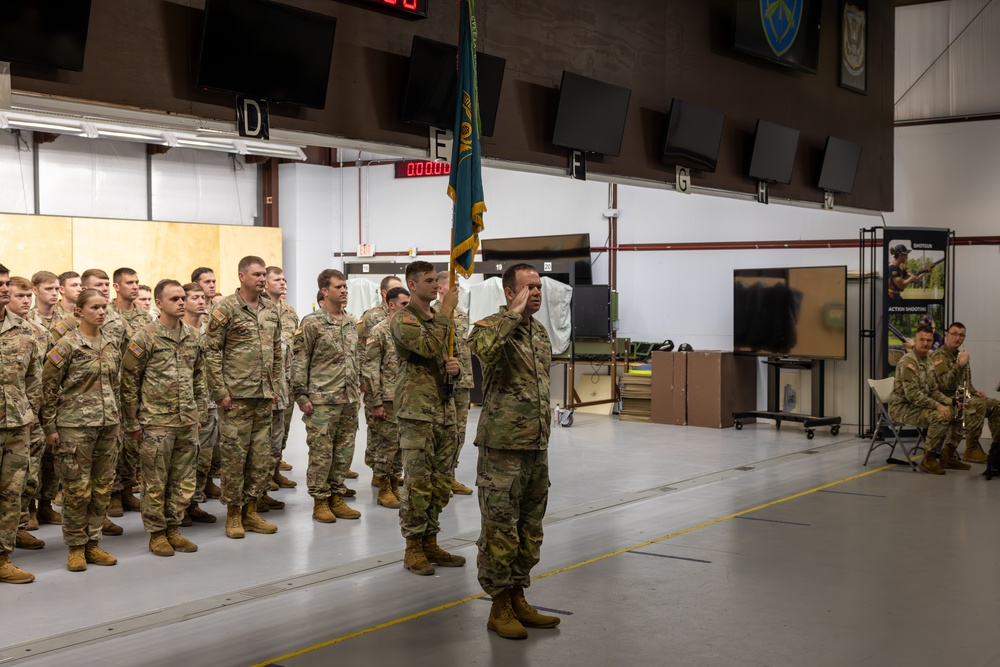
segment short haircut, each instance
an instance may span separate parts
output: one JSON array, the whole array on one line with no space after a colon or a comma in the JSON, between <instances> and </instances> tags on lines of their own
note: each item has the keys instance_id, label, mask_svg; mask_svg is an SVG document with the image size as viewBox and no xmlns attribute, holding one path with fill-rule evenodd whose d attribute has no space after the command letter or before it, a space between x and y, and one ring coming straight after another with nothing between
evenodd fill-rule
<instances>
[{"instance_id":1,"label":"short haircut","mask_svg":"<svg viewBox=\"0 0 1000 667\"><path fill-rule=\"evenodd\" d=\"M69 280L73 278L79 278L81 275L73 271L68 271L59 275L58 278L61 287L65 286L65 283Z\"/></svg>"},{"instance_id":2,"label":"short haircut","mask_svg":"<svg viewBox=\"0 0 1000 667\"><path fill-rule=\"evenodd\" d=\"M323 294L322 289L319 289L317 293L316 299L317 303L321 303L324 299L324 295Z\"/></svg>"},{"instance_id":3,"label":"short haircut","mask_svg":"<svg viewBox=\"0 0 1000 667\"><path fill-rule=\"evenodd\" d=\"M191 282L184 285L183 286L186 296L193 292L199 292L204 293L204 291L200 284L196 282ZM142 289L141 285L139 289Z\"/></svg>"},{"instance_id":4,"label":"short haircut","mask_svg":"<svg viewBox=\"0 0 1000 667\"><path fill-rule=\"evenodd\" d=\"M437 273L437 279L440 284L442 281L450 281L450 271L444 270Z\"/></svg>"},{"instance_id":5,"label":"short haircut","mask_svg":"<svg viewBox=\"0 0 1000 667\"><path fill-rule=\"evenodd\" d=\"M324 288L328 288L331 279L335 278L346 281L346 276L341 271L334 269L325 269L318 275L317 280L318 287L321 291Z\"/></svg>"},{"instance_id":6,"label":"short haircut","mask_svg":"<svg viewBox=\"0 0 1000 667\"><path fill-rule=\"evenodd\" d=\"M76 309L81 309L86 305L88 301L94 298L98 298L105 299L104 294L99 290L95 288L87 288L80 293L77 299L75 306Z\"/></svg>"},{"instance_id":7,"label":"short haircut","mask_svg":"<svg viewBox=\"0 0 1000 667\"><path fill-rule=\"evenodd\" d=\"M502 285L505 289L516 290L517 282L517 273L524 271L529 271L537 273L537 269L532 265L524 263L520 263L509 267L505 270L502 276Z\"/></svg>"},{"instance_id":8,"label":"short haircut","mask_svg":"<svg viewBox=\"0 0 1000 667\"><path fill-rule=\"evenodd\" d=\"M402 287L395 287L388 290L385 297L387 302L396 302L401 295L410 296L409 292L406 288Z\"/></svg>"},{"instance_id":9,"label":"short haircut","mask_svg":"<svg viewBox=\"0 0 1000 667\"><path fill-rule=\"evenodd\" d=\"M383 278L380 283L380 291L384 291L389 290L389 286L393 280L398 281L401 283L404 282L397 277L399 276L391 275Z\"/></svg>"},{"instance_id":10,"label":"short haircut","mask_svg":"<svg viewBox=\"0 0 1000 667\"><path fill-rule=\"evenodd\" d=\"M1 264L0 265L0 274L8 274L10 273L9 269L5 266Z\"/></svg>"},{"instance_id":11,"label":"short haircut","mask_svg":"<svg viewBox=\"0 0 1000 667\"><path fill-rule=\"evenodd\" d=\"M113 272L113 277L112 279L115 284L119 284L125 276L131 276L133 275L138 276L137 271L128 267L120 267Z\"/></svg>"},{"instance_id":12,"label":"short haircut","mask_svg":"<svg viewBox=\"0 0 1000 667\"><path fill-rule=\"evenodd\" d=\"M169 286L175 286L183 288L183 287L179 281L172 279L163 279L158 282L153 292L154 298L156 300L162 299L165 288Z\"/></svg>"},{"instance_id":13,"label":"short haircut","mask_svg":"<svg viewBox=\"0 0 1000 667\"><path fill-rule=\"evenodd\" d=\"M99 280L110 280L110 279L106 272L100 269L87 269L81 276L81 283L86 284L91 278L95 278Z\"/></svg>"},{"instance_id":14,"label":"short haircut","mask_svg":"<svg viewBox=\"0 0 1000 667\"><path fill-rule=\"evenodd\" d=\"M433 265L434 264L421 260L417 260L407 265L405 272L406 284L413 280L415 283L420 276L428 272L437 274Z\"/></svg>"},{"instance_id":15,"label":"short haircut","mask_svg":"<svg viewBox=\"0 0 1000 667\"><path fill-rule=\"evenodd\" d=\"M275 274L283 274L284 273L282 268L274 265L265 267L265 274L268 276Z\"/></svg>"},{"instance_id":16,"label":"short haircut","mask_svg":"<svg viewBox=\"0 0 1000 667\"><path fill-rule=\"evenodd\" d=\"M933 336L934 332L932 327L928 325L922 324L917 327L916 333L925 333L929 334Z\"/></svg>"},{"instance_id":17,"label":"short haircut","mask_svg":"<svg viewBox=\"0 0 1000 667\"><path fill-rule=\"evenodd\" d=\"M255 256L246 256L241 259L238 265L238 273L247 273L253 265L259 265L263 268L267 265L262 258Z\"/></svg>"},{"instance_id":18,"label":"short haircut","mask_svg":"<svg viewBox=\"0 0 1000 667\"><path fill-rule=\"evenodd\" d=\"M147 285L140 284L138 287L139 292L140 291L144 291L151 292L151 288Z\"/></svg>"},{"instance_id":19,"label":"short haircut","mask_svg":"<svg viewBox=\"0 0 1000 667\"><path fill-rule=\"evenodd\" d=\"M53 281L58 281L59 279L55 274L45 270L36 272L32 277L31 280L33 286L37 287L45 283Z\"/></svg>"},{"instance_id":20,"label":"short haircut","mask_svg":"<svg viewBox=\"0 0 1000 667\"><path fill-rule=\"evenodd\" d=\"M19 289L28 291L32 291L32 283L28 279L21 276L14 276L10 278L11 285L11 289Z\"/></svg>"},{"instance_id":21,"label":"short haircut","mask_svg":"<svg viewBox=\"0 0 1000 667\"><path fill-rule=\"evenodd\" d=\"M953 328L967 329L966 328L966 326L962 323L958 321L955 321L948 325L948 326L945 331L949 331Z\"/></svg>"},{"instance_id":22,"label":"short haircut","mask_svg":"<svg viewBox=\"0 0 1000 667\"><path fill-rule=\"evenodd\" d=\"M198 282L201 276L207 273L211 273L214 275L213 269L206 267L198 267L192 272L191 277L191 282Z\"/></svg>"}]
</instances>

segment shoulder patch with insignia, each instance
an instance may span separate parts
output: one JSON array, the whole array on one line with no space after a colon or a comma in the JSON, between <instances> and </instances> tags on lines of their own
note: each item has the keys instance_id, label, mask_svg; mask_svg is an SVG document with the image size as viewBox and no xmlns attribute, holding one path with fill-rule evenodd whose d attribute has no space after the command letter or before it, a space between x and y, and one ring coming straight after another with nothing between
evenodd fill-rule
<instances>
[{"instance_id":1,"label":"shoulder patch with insignia","mask_svg":"<svg viewBox=\"0 0 1000 667\"><path fill-rule=\"evenodd\" d=\"M936 366L941 364L944 360L942 358L938 357L933 360L933 364Z\"/></svg>"},{"instance_id":2,"label":"shoulder patch with insignia","mask_svg":"<svg viewBox=\"0 0 1000 667\"><path fill-rule=\"evenodd\" d=\"M53 328L61 335L65 335L68 330L65 324L60 320Z\"/></svg>"},{"instance_id":3,"label":"shoulder patch with insignia","mask_svg":"<svg viewBox=\"0 0 1000 667\"><path fill-rule=\"evenodd\" d=\"M214 309L210 315L219 322L224 322L227 316L218 309Z\"/></svg>"},{"instance_id":4,"label":"shoulder patch with insignia","mask_svg":"<svg viewBox=\"0 0 1000 667\"><path fill-rule=\"evenodd\" d=\"M475 326L487 327L490 324L485 320L479 320L474 323Z\"/></svg>"},{"instance_id":5,"label":"shoulder patch with insignia","mask_svg":"<svg viewBox=\"0 0 1000 667\"><path fill-rule=\"evenodd\" d=\"M401 323L414 325L418 324L417 318L412 315L402 315L401 318Z\"/></svg>"},{"instance_id":6,"label":"shoulder patch with insignia","mask_svg":"<svg viewBox=\"0 0 1000 667\"><path fill-rule=\"evenodd\" d=\"M366 344L371 344L375 342L377 340L375 336L372 336L367 338Z\"/></svg>"},{"instance_id":7,"label":"shoulder patch with insignia","mask_svg":"<svg viewBox=\"0 0 1000 667\"><path fill-rule=\"evenodd\" d=\"M911 370L912 370L916 371L916 367L914 363L910 362L907 362L906 366Z\"/></svg>"},{"instance_id":8,"label":"shoulder patch with insignia","mask_svg":"<svg viewBox=\"0 0 1000 667\"><path fill-rule=\"evenodd\" d=\"M60 366L63 361L63 357L60 355L56 349L51 349L46 356L47 356L48 360L56 366Z\"/></svg>"},{"instance_id":9,"label":"shoulder patch with insignia","mask_svg":"<svg viewBox=\"0 0 1000 667\"><path fill-rule=\"evenodd\" d=\"M303 334L303 330L300 328L296 328L293 335L295 336L299 336Z\"/></svg>"},{"instance_id":10,"label":"shoulder patch with insignia","mask_svg":"<svg viewBox=\"0 0 1000 667\"><path fill-rule=\"evenodd\" d=\"M134 341L132 341L128 346L127 350L139 360L145 354L145 350Z\"/></svg>"}]
</instances>

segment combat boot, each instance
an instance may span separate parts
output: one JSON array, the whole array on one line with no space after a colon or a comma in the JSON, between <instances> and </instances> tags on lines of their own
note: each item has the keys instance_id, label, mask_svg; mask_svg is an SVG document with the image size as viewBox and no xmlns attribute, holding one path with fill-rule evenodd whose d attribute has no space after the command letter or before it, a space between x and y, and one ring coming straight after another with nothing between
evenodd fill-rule
<instances>
[{"instance_id":1,"label":"combat boot","mask_svg":"<svg viewBox=\"0 0 1000 667\"><path fill-rule=\"evenodd\" d=\"M53 504L58 506L63 507L63 494L61 490L59 490L56 495L52 502Z\"/></svg>"},{"instance_id":2,"label":"combat boot","mask_svg":"<svg viewBox=\"0 0 1000 667\"><path fill-rule=\"evenodd\" d=\"M141 507L139 499L134 496L132 491L132 487L124 487L121 493L121 505L124 511L141 512Z\"/></svg>"},{"instance_id":3,"label":"combat boot","mask_svg":"<svg viewBox=\"0 0 1000 667\"><path fill-rule=\"evenodd\" d=\"M979 442L968 439L963 456L963 460L972 463L986 463L988 459L988 455L981 447Z\"/></svg>"},{"instance_id":4,"label":"combat boot","mask_svg":"<svg viewBox=\"0 0 1000 667\"><path fill-rule=\"evenodd\" d=\"M157 556L166 557L174 556L174 549L168 542L165 535L165 531L161 530L150 534L149 543L149 550Z\"/></svg>"},{"instance_id":5,"label":"combat boot","mask_svg":"<svg viewBox=\"0 0 1000 667\"><path fill-rule=\"evenodd\" d=\"M36 531L39 527L37 512L36 501L32 500L29 505L29 517L25 529L29 531Z\"/></svg>"},{"instance_id":6,"label":"combat boot","mask_svg":"<svg viewBox=\"0 0 1000 667\"><path fill-rule=\"evenodd\" d=\"M184 527L189 527L193 525L193 520L186 511L182 516L181 523L180 525Z\"/></svg>"},{"instance_id":7,"label":"combat boot","mask_svg":"<svg viewBox=\"0 0 1000 667\"><path fill-rule=\"evenodd\" d=\"M266 521L260 516L257 510L257 500L250 500L244 508L243 519L243 525L245 530L262 534L272 534L277 532L278 528L277 526Z\"/></svg>"},{"instance_id":8,"label":"combat boot","mask_svg":"<svg viewBox=\"0 0 1000 667\"><path fill-rule=\"evenodd\" d=\"M512 608L508 589L493 596L492 603L487 625L488 629L507 639L526 639L528 635L527 631L518 619Z\"/></svg>"},{"instance_id":9,"label":"combat boot","mask_svg":"<svg viewBox=\"0 0 1000 667\"><path fill-rule=\"evenodd\" d=\"M206 483L204 491L205 496L211 499L219 499L221 496L221 488L215 484L213 479L209 477Z\"/></svg>"},{"instance_id":10,"label":"combat boot","mask_svg":"<svg viewBox=\"0 0 1000 667\"><path fill-rule=\"evenodd\" d=\"M433 575L435 570L433 566L427 559L423 552L422 537L406 538L406 547L404 555L403 564L405 569L419 575Z\"/></svg>"},{"instance_id":11,"label":"combat boot","mask_svg":"<svg viewBox=\"0 0 1000 667\"><path fill-rule=\"evenodd\" d=\"M15 544L16 548L21 549L36 550L44 548L45 542L35 537L30 533L23 529L17 529Z\"/></svg>"},{"instance_id":12,"label":"combat boot","mask_svg":"<svg viewBox=\"0 0 1000 667\"><path fill-rule=\"evenodd\" d=\"M242 520L242 508L238 505L230 505L227 509L227 515L225 531L227 537L234 539L241 539L245 537L245 531Z\"/></svg>"},{"instance_id":13,"label":"combat boot","mask_svg":"<svg viewBox=\"0 0 1000 667\"><path fill-rule=\"evenodd\" d=\"M945 474L944 470L938 462L938 455L935 453L927 451L925 454L920 464L919 468L923 471L930 474L941 475Z\"/></svg>"},{"instance_id":14,"label":"combat boot","mask_svg":"<svg viewBox=\"0 0 1000 667\"><path fill-rule=\"evenodd\" d=\"M84 555L87 563L103 566L113 566L117 564L117 559L105 551L99 546L99 542L95 540L89 540L84 549Z\"/></svg>"},{"instance_id":15,"label":"combat boot","mask_svg":"<svg viewBox=\"0 0 1000 667\"><path fill-rule=\"evenodd\" d=\"M361 515L360 512L351 508L344 503L340 495L332 495L328 500L331 511L337 519L359 519Z\"/></svg>"},{"instance_id":16,"label":"combat boot","mask_svg":"<svg viewBox=\"0 0 1000 667\"><path fill-rule=\"evenodd\" d=\"M471 495L473 492L471 488L459 482L454 478L452 478L451 485L451 491L453 494L466 495Z\"/></svg>"},{"instance_id":17,"label":"combat boot","mask_svg":"<svg viewBox=\"0 0 1000 667\"><path fill-rule=\"evenodd\" d=\"M397 500L401 502L401 496L400 483L394 474L389 477L390 488Z\"/></svg>"},{"instance_id":18,"label":"combat boot","mask_svg":"<svg viewBox=\"0 0 1000 667\"><path fill-rule=\"evenodd\" d=\"M322 523L336 523L336 517L332 512L327 498L314 498L314 507L312 517L315 520Z\"/></svg>"},{"instance_id":19,"label":"combat boot","mask_svg":"<svg viewBox=\"0 0 1000 667\"><path fill-rule=\"evenodd\" d=\"M5 553L0 553L0 583L21 584L30 583L35 580L34 575L22 570L9 561L9 554Z\"/></svg>"},{"instance_id":20,"label":"combat boot","mask_svg":"<svg viewBox=\"0 0 1000 667\"><path fill-rule=\"evenodd\" d=\"M267 491L276 491L279 489L278 485L273 479L269 479L267 485L268 486Z\"/></svg>"},{"instance_id":21,"label":"combat boot","mask_svg":"<svg viewBox=\"0 0 1000 667\"><path fill-rule=\"evenodd\" d=\"M436 539L436 534L424 534L422 542L422 547L424 555L430 563L444 567L460 567L465 565L466 561L465 557L451 554L445 551L438 546Z\"/></svg>"},{"instance_id":22,"label":"combat boot","mask_svg":"<svg viewBox=\"0 0 1000 667\"><path fill-rule=\"evenodd\" d=\"M266 505L270 509L278 510L285 508L285 503L281 501L272 498L265 493L257 502L258 510L259 512L262 505Z\"/></svg>"},{"instance_id":23,"label":"combat boot","mask_svg":"<svg viewBox=\"0 0 1000 667\"><path fill-rule=\"evenodd\" d=\"M107 510L107 515L116 518L124 516L124 511L121 498L121 492L112 492Z\"/></svg>"},{"instance_id":24,"label":"combat boot","mask_svg":"<svg viewBox=\"0 0 1000 667\"><path fill-rule=\"evenodd\" d=\"M356 497L357 494L355 489L350 488L346 488L345 492L341 496L345 498L352 497Z\"/></svg>"},{"instance_id":25,"label":"combat boot","mask_svg":"<svg viewBox=\"0 0 1000 667\"><path fill-rule=\"evenodd\" d=\"M379 485L379 478L377 474L373 473L371 484L372 487L378 487Z\"/></svg>"},{"instance_id":26,"label":"combat boot","mask_svg":"<svg viewBox=\"0 0 1000 667\"><path fill-rule=\"evenodd\" d=\"M217 517L200 508L198 503L194 502L191 502L186 510L187 514L193 522L204 523L214 523L217 521Z\"/></svg>"},{"instance_id":27,"label":"combat boot","mask_svg":"<svg viewBox=\"0 0 1000 667\"><path fill-rule=\"evenodd\" d=\"M166 530L166 538L168 543L175 551L183 553L192 553L198 551L198 546L180 534L177 526L169 526Z\"/></svg>"},{"instance_id":28,"label":"combat boot","mask_svg":"<svg viewBox=\"0 0 1000 667\"><path fill-rule=\"evenodd\" d=\"M356 479L359 477L359 473L356 472L352 470L348 470L346 474L346 478L349 479Z\"/></svg>"},{"instance_id":29,"label":"combat boot","mask_svg":"<svg viewBox=\"0 0 1000 667\"><path fill-rule=\"evenodd\" d=\"M559 617L546 615L541 614L526 601L522 587L514 587L509 590L511 606L514 613L517 619L523 626L541 628L553 628L560 624L561 619Z\"/></svg>"},{"instance_id":30,"label":"combat boot","mask_svg":"<svg viewBox=\"0 0 1000 667\"><path fill-rule=\"evenodd\" d=\"M943 449L941 456L941 466L945 469L970 470L972 466L962 462L958 455L956 444L946 444Z\"/></svg>"},{"instance_id":31,"label":"combat boot","mask_svg":"<svg viewBox=\"0 0 1000 667\"><path fill-rule=\"evenodd\" d=\"M87 567L85 555L85 545L70 545L69 550L67 564L68 570L74 572L85 571Z\"/></svg>"},{"instance_id":32,"label":"combat boot","mask_svg":"<svg viewBox=\"0 0 1000 667\"><path fill-rule=\"evenodd\" d=\"M52 501L43 499L38 500L38 509L37 514L39 523L57 525L61 525L62 521L61 513L53 509L52 505Z\"/></svg>"},{"instance_id":33,"label":"combat boot","mask_svg":"<svg viewBox=\"0 0 1000 667\"><path fill-rule=\"evenodd\" d=\"M399 500L392 491L389 480L388 478L379 478L378 489L377 504L392 509L399 509Z\"/></svg>"},{"instance_id":34,"label":"combat boot","mask_svg":"<svg viewBox=\"0 0 1000 667\"><path fill-rule=\"evenodd\" d=\"M294 488L297 486L297 482L286 477L279 472L276 472L273 477L273 481L277 484L279 488Z\"/></svg>"},{"instance_id":35,"label":"combat boot","mask_svg":"<svg viewBox=\"0 0 1000 667\"><path fill-rule=\"evenodd\" d=\"M294 468L293 467L292 465L283 460L281 460L279 464L279 470L282 471L290 471Z\"/></svg>"},{"instance_id":36,"label":"combat boot","mask_svg":"<svg viewBox=\"0 0 1000 667\"><path fill-rule=\"evenodd\" d=\"M122 527L115 524L106 517L103 520L101 531L103 535L116 536L122 535L124 531Z\"/></svg>"}]
</instances>

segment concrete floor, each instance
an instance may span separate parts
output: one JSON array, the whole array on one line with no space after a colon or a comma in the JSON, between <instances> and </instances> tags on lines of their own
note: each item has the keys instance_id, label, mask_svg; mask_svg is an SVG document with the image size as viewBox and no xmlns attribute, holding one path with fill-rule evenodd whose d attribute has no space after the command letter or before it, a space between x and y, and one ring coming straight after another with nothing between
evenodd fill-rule
<instances>
[{"instance_id":1,"label":"concrete floor","mask_svg":"<svg viewBox=\"0 0 1000 667\"><path fill-rule=\"evenodd\" d=\"M125 535L102 543L120 561L117 567L68 573L58 527L44 526L35 534L49 542L44 551L15 553L15 562L39 577L33 585L0 587L0 665L277 665L292 667L408 660L411 665L828 665L1000 665L995 635L1000 614L1000 536L990 503L1000 497L1000 482L986 482L975 469L936 477L882 464L889 449L877 450L868 469L861 466L868 444L843 431L837 438L822 429L812 441L788 424L778 432L765 423L735 431L648 425L578 414L573 428L554 430L550 453L552 485L542 557L528 600L563 617L556 630L531 630L527 642L505 641L484 629L489 605L478 586L473 565L480 518L475 497L455 497L443 515L442 545L471 559L470 566L419 578L402 570L402 545L394 512L376 506L362 458L363 432L354 458L362 519L321 526L310 519L311 502L304 488L304 429L296 417L287 456L300 487L274 494L289 506L266 517L280 526L278 534L226 540L221 523L184 530L200 547L199 552L160 559L149 553L137 513L124 516ZM470 444L461 459L459 479L473 484L476 452ZM205 506L223 518L220 504Z\"/></svg>"}]
</instances>

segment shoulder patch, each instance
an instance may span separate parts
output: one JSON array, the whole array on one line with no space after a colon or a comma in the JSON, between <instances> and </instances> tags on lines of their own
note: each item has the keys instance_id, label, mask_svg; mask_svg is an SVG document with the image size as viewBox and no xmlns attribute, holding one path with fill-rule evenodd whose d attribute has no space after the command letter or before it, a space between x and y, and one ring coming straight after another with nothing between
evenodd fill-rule
<instances>
[{"instance_id":1,"label":"shoulder patch","mask_svg":"<svg viewBox=\"0 0 1000 667\"><path fill-rule=\"evenodd\" d=\"M63 357L60 355L56 349L53 349L48 352L47 357L50 362L57 367L59 367L63 361Z\"/></svg>"},{"instance_id":2,"label":"shoulder patch","mask_svg":"<svg viewBox=\"0 0 1000 667\"><path fill-rule=\"evenodd\" d=\"M912 362L907 362L906 365L909 369L915 371L917 370L915 364Z\"/></svg>"},{"instance_id":3,"label":"shoulder patch","mask_svg":"<svg viewBox=\"0 0 1000 667\"><path fill-rule=\"evenodd\" d=\"M485 320L479 320L474 323L475 326L488 327L489 323Z\"/></svg>"},{"instance_id":4,"label":"shoulder patch","mask_svg":"<svg viewBox=\"0 0 1000 667\"><path fill-rule=\"evenodd\" d=\"M401 323L414 325L418 324L417 318L412 315L404 315L400 317Z\"/></svg>"},{"instance_id":5,"label":"shoulder patch","mask_svg":"<svg viewBox=\"0 0 1000 667\"><path fill-rule=\"evenodd\" d=\"M64 322L60 321L53 327L60 335L65 335L68 330Z\"/></svg>"},{"instance_id":6,"label":"shoulder patch","mask_svg":"<svg viewBox=\"0 0 1000 667\"><path fill-rule=\"evenodd\" d=\"M936 366L941 364L944 360L944 359L940 357L936 357L938 358L933 359L933 364Z\"/></svg>"},{"instance_id":7,"label":"shoulder patch","mask_svg":"<svg viewBox=\"0 0 1000 667\"><path fill-rule=\"evenodd\" d=\"M145 350L134 341L132 341L128 346L128 351L139 360L145 354Z\"/></svg>"},{"instance_id":8,"label":"shoulder patch","mask_svg":"<svg viewBox=\"0 0 1000 667\"><path fill-rule=\"evenodd\" d=\"M303 334L303 330L300 328L296 328L293 335L296 336L300 336Z\"/></svg>"},{"instance_id":9,"label":"shoulder patch","mask_svg":"<svg viewBox=\"0 0 1000 667\"><path fill-rule=\"evenodd\" d=\"M370 336L372 337L368 337L366 341L366 344L370 344L369 345L373 343L377 340L375 336Z\"/></svg>"},{"instance_id":10,"label":"shoulder patch","mask_svg":"<svg viewBox=\"0 0 1000 667\"><path fill-rule=\"evenodd\" d=\"M226 315L218 309L214 309L211 314L214 319L221 323L226 320Z\"/></svg>"}]
</instances>

